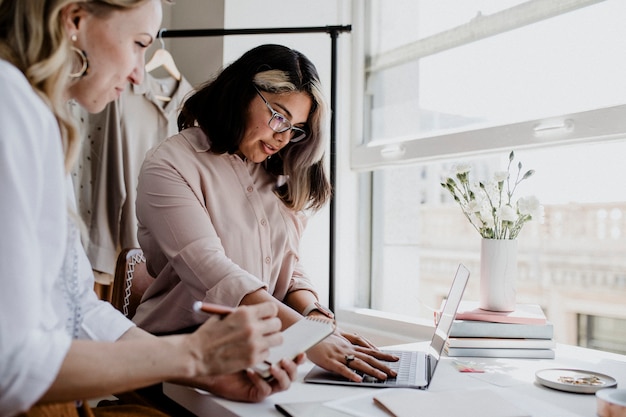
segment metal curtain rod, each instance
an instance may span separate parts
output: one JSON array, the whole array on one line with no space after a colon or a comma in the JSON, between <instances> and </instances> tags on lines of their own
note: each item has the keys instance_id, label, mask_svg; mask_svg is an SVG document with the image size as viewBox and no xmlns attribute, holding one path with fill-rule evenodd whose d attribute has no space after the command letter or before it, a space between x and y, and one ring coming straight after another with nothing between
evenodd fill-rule
<instances>
[{"instance_id":1,"label":"metal curtain rod","mask_svg":"<svg viewBox=\"0 0 626 417\"><path fill-rule=\"evenodd\" d=\"M165 38L192 37L204 37L217 36L240 35L264 34L311 33L331 33L351 32L351 25L344 25L342 26L303 27L279 28L253 28L231 29L173 29L175 30L162 29L161 36Z\"/></svg>"},{"instance_id":2,"label":"metal curtain rod","mask_svg":"<svg viewBox=\"0 0 626 417\"><path fill-rule=\"evenodd\" d=\"M340 32L351 32L351 24L341 26L303 27L281 28L259 28L237 29L189 29L173 30L161 29L159 35L163 38L202 37L238 35L267 34L325 33L329 34L331 39L331 68L330 89L331 93L330 102L330 180L333 191L330 202L329 229L329 301L328 305L331 310L335 311L335 247L336 225L336 208L334 199L336 179L336 119L335 115L336 101L337 44L337 38Z\"/></svg>"}]
</instances>

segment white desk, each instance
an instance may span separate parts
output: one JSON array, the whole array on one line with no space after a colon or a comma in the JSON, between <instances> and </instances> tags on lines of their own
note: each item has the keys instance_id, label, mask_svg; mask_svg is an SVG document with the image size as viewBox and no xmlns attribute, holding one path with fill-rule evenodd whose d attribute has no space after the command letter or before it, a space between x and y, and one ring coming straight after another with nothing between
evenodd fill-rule
<instances>
[{"instance_id":1,"label":"white desk","mask_svg":"<svg viewBox=\"0 0 626 417\"><path fill-rule=\"evenodd\" d=\"M507 359L485 358L457 358L463 362L472 361L485 367L486 373L460 373L454 365L453 358L442 357L428 391L434 391L485 388L495 391L535 417L571 417L575 416L596 417L596 400L594 394L577 394L559 391L544 387L535 383L535 371L547 368L572 368L593 371L609 375L616 379L619 387L626 387L626 356L607 353L572 346L558 345L555 359ZM288 391L276 394L259 403L254 404L240 403L226 400L185 387L172 384L164 384L164 393L199 416L217 416L221 417L236 416L250 417L283 416L275 408L275 403L284 403L317 401L322 402L335 400L380 390L373 388L331 386L303 383L302 379L311 367L310 363L300 366L298 381L294 382ZM424 342L400 346L405 349L424 349Z\"/></svg>"}]
</instances>

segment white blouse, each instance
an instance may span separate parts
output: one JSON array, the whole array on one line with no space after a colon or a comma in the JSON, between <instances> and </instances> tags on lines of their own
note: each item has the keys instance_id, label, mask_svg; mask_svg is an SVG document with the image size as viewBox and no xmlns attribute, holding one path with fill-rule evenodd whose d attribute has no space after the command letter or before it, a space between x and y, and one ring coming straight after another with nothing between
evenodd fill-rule
<instances>
[{"instance_id":1,"label":"white blouse","mask_svg":"<svg viewBox=\"0 0 626 417\"><path fill-rule=\"evenodd\" d=\"M93 275L80 241L78 228L68 218L68 213L74 210L73 188L69 176L65 174L62 147L58 125L49 108L33 90L22 73L8 62L0 61L0 415L12 415L28 409L44 394L55 379L73 338L114 341L134 325L108 303L99 300L93 290Z\"/></svg>"}]
</instances>

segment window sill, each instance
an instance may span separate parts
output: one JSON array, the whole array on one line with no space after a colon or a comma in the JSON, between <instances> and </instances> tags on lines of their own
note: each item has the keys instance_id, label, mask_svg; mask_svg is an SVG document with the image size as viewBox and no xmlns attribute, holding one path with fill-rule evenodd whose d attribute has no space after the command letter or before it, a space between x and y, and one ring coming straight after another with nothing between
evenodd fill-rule
<instances>
[{"instance_id":1,"label":"window sill","mask_svg":"<svg viewBox=\"0 0 626 417\"><path fill-rule=\"evenodd\" d=\"M361 308L343 308L336 311L336 317L340 327L343 331L350 332L354 332L366 338L376 345L383 346L417 342L430 340L434 329L434 322L424 319L419 319L397 314L389 313L376 310Z\"/></svg>"}]
</instances>

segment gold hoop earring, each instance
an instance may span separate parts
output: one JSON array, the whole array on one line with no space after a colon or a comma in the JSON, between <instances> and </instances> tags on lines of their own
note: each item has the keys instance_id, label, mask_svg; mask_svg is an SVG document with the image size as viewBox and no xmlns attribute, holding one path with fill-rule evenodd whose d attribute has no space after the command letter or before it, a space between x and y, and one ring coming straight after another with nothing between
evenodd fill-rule
<instances>
[{"instance_id":1,"label":"gold hoop earring","mask_svg":"<svg viewBox=\"0 0 626 417\"><path fill-rule=\"evenodd\" d=\"M70 77L75 79L80 78L87 74L89 67L89 63L86 52L74 46L71 46L71 50L77 54L81 63L81 67L77 72L70 73ZM72 35L71 39L74 43L77 39L76 35Z\"/></svg>"}]
</instances>

